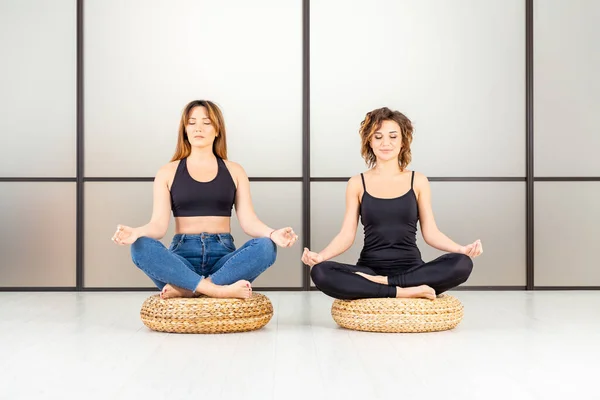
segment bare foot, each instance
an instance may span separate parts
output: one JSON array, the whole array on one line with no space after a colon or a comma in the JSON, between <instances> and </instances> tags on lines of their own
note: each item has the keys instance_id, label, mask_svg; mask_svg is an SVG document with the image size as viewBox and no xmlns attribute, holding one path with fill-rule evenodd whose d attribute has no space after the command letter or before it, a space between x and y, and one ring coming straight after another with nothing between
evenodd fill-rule
<instances>
[{"instance_id":1,"label":"bare foot","mask_svg":"<svg viewBox=\"0 0 600 400\"><path fill-rule=\"evenodd\" d=\"M429 299L434 300L436 299L436 295L434 289L426 285L419 285L421 286L403 288L397 287L397 293L396 298L425 298Z\"/></svg>"},{"instance_id":2,"label":"bare foot","mask_svg":"<svg viewBox=\"0 0 600 400\"><path fill-rule=\"evenodd\" d=\"M252 288L250 282L244 280L240 280L230 285L223 286L215 293L215 297L226 298L239 298L244 299L252 297Z\"/></svg>"},{"instance_id":3,"label":"bare foot","mask_svg":"<svg viewBox=\"0 0 600 400\"><path fill-rule=\"evenodd\" d=\"M385 276L378 276L370 275L360 272L354 272L358 275L362 276L362 277L371 281L377 283L385 285L388 285L388 278Z\"/></svg>"},{"instance_id":4,"label":"bare foot","mask_svg":"<svg viewBox=\"0 0 600 400\"><path fill-rule=\"evenodd\" d=\"M168 284L166 284L160 294L160 296L163 300L171 298L189 298L194 297L194 293L192 291Z\"/></svg>"}]
</instances>

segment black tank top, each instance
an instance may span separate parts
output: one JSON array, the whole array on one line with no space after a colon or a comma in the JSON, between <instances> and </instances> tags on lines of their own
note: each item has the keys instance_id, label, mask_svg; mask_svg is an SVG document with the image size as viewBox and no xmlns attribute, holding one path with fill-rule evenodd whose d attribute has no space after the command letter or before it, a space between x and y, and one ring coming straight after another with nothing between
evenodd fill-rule
<instances>
[{"instance_id":1,"label":"black tank top","mask_svg":"<svg viewBox=\"0 0 600 400\"><path fill-rule=\"evenodd\" d=\"M174 179L170 190L171 196L171 208L175 217L208 216L225 216L230 217L235 198L236 189L235 184L224 162L221 158L217 157L218 169L216 177L212 180L208 182L200 182L193 179L187 170L187 158L181 159L178 165Z\"/></svg>"},{"instance_id":2,"label":"black tank top","mask_svg":"<svg viewBox=\"0 0 600 400\"><path fill-rule=\"evenodd\" d=\"M367 191L363 174L361 175L364 191L360 206L360 213L361 221L364 227L364 245L357 264L371 268L381 275L388 275L394 272L398 272L422 264L421 254L416 243L417 224L419 215L416 197L413 189L414 171L412 173L410 190L402 196L390 199L373 197Z\"/></svg>"}]
</instances>

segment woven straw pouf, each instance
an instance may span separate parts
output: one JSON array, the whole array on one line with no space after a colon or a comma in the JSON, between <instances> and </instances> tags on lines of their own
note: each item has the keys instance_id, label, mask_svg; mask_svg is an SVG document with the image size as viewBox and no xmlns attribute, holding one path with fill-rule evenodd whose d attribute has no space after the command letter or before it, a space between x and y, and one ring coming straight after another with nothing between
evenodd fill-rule
<instances>
[{"instance_id":1,"label":"woven straw pouf","mask_svg":"<svg viewBox=\"0 0 600 400\"><path fill-rule=\"evenodd\" d=\"M268 297L255 292L250 299L230 299L214 298L203 296L195 298L174 298L162 300L158 294L150 297L143 303L140 313L143 323L149 328L156 331L175 333L227 333L251 331L262 328L269 322L273 315L273 309L272 304Z\"/></svg>"},{"instance_id":2,"label":"woven straw pouf","mask_svg":"<svg viewBox=\"0 0 600 400\"><path fill-rule=\"evenodd\" d=\"M336 323L342 327L354 330L374 332L432 332L453 329L463 320L463 304L456 298L447 294L442 294L434 300L420 299L379 298L351 300L335 300L332 306L331 313Z\"/></svg>"}]
</instances>

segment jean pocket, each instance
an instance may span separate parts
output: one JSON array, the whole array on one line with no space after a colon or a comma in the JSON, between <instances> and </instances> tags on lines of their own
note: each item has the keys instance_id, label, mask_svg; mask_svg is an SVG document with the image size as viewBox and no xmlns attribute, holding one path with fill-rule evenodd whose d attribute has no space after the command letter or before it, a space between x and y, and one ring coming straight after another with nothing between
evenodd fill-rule
<instances>
[{"instance_id":1,"label":"jean pocket","mask_svg":"<svg viewBox=\"0 0 600 400\"><path fill-rule=\"evenodd\" d=\"M218 237L218 242L229 251L231 252L236 250L236 248L234 242L232 238L220 237Z\"/></svg>"},{"instance_id":2,"label":"jean pocket","mask_svg":"<svg viewBox=\"0 0 600 400\"><path fill-rule=\"evenodd\" d=\"M170 246L169 247L169 251L174 252L178 250L181 245L183 241L183 239L177 239L179 240L174 240L172 241Z\"/></svg>"}]
</instances>

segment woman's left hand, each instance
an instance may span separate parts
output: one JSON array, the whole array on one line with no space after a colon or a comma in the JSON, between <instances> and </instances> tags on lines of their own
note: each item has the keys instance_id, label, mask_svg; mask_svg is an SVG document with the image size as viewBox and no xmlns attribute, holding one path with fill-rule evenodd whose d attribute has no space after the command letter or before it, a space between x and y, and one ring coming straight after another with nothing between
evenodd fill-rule
<instances>
[{"instance_id":1,"label":"woman's left hand","mask_svg":"<svg viewBox=\"0 0 600 400\"><path fill-rule=\"evenodd\" d=\"M298 237L291 227L282 228L274 231L270 234L270 239L276 244L281 247L291 247L298 239Z\"/></svg>"},{"instance_id":2,"label":"woman's left hand","mask_svg":"<svg viewBox=\"0 0 600 400\"><path fill-rule=\"evenodd\" d=\"M482 244L480 240L479 239L477 240L471 244L464 246L462 246L459 252L473 258L478 256L482 254L483 252Z\"/></svg>"}]
</instances>

